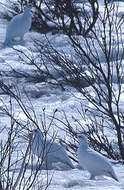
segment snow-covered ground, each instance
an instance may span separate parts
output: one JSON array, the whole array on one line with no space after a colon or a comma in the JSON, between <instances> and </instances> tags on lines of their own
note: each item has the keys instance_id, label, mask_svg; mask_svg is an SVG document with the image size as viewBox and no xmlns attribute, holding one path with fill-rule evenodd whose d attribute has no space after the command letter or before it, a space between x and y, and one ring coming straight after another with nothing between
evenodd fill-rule
<instances>
[{"instance_id":1,"label":"snow-covered ground","mask_svg":"<svg viewBox=\"0 0 124 190\"><path fill-rule=\"evenodd\" d=\"M72 116L81 119L77 111L80 107L80 102L87 103L87 102L82 95L69 86L64 92L58 86L57 88L47 83L43 82L35 83L32 78L36 75L36 68L32 65L25 64L19 60L19 54L12 48L18 49L25 52L29 56L37 56L37 52L36 52L34 47L32 38L45 40L45 36L32 31L26 34L25 33L24 42L20 43L15 43L14 47L3 47L3 41L4 43L7 21L0 19L0 61L1 67L0 71L3 81L8 85L11 90L14 90L14 86L18 86L18 88L21 94L22 100L25 105L28 105L24 90L28 93L28 95L32 103L38 118L40 121L40 117L43 108L46 108L46 115L52 115L54 110L63 111L67 114L69 121L73 124ZM62 168L58 170L53 169L49 171L49 179L52 175L52 180L51 185L47 188L50 190L63 190L67 189L74 190L79 190L83 189L90 190L115 190L124 190L124 166L119 164L113 166L120 182L119 183L109 178L99 177L95 180L89 180L89 175L87 171L81 170L77 168L70 170L66 170ZM58 50L63 51L70 56L73 52L70 47L67 36L58 34L53 35L48 32L47 37L51 43L55 45ZM20 119L25 120L27 119L24 113L23 113L15 100L12 100L14 106L13 110L16 116ZM10 98L0 90L0 106L4 104L9 105ZM9 121L6 116L0 115L0 124L1 128L4 125L8 126ZM41 175L41 183L46 184L47 182L47 174L46 170L43 170L40 175ZM14 70L18 71L19 73L30 74L30 79L28 76L27 78L14 72ZM124 95L122 95L121 100L121 108L124 112ZM65 135L64 131L58 129L58 135L61 136ZM124 3L122 2L119 7L122 14ZM64 116L58 113L58 117L62 120ZM100 54L102 62L104 62L104 58ZM30 167L26 170L30 172ZM101 11L103 5L101 2ZM122 87L124 88L124 79ZM115 75L115 82L116 80L116 73ZM74 163L75 167L77 165Z\"/></svg>"},{"instance_id":2,"label":"snow-covered ground","mask_svg":"<svg viewBox=\"0 0 124 190\"><path fill-rule=\"evenodd\" d=\"M67 171L56 171L54 172L54 176L50 187L47 189L51 190L55 190L59 188L61 190L69 189L74 190L78 190L82 189L89 190L93 189L108 190L106 189L113 190L111 189L120 190L124 188L123 182L124 184L123 177L124 176L123 173L122 168L118 166L119 167L114 167L116 172L118 175L119 179L122 179L122 181L120 181L120 183L115 182L114 180L103 178L96 178L98 179L91 181L93 180L88 180L89 176L88 172L86 171L76 169Z\"/></svg>"},{"instance_id":3,"label":"snow-covered ground","mask_svg":"<svg viewBox=\"0 0 124 190\"><path fill-rule=\"evenodd\" d=\"M68 189L73 190L83 190L81 189L90 190L97 190L95 189L105 190L109 189L110 190L114 189L115 190L123 190L124 188L124 183L123 176L124 178L123 170L123 166L121 165L119 165L114 167L116 173L120 181L119 183L115 181L112 179L105 177L97 177L96 180L89 180L89 173L86 171L77 169L69 170L49 170L49 179L47 180L50 180L53 174L53 176L52 181L50 187L49 185L48 190L55 190L57 189L64 190ZM46 173L48 173L44 170L43 169L41 176L41 182L42 184L46 184Z\"/></svg>"}]
</instances>

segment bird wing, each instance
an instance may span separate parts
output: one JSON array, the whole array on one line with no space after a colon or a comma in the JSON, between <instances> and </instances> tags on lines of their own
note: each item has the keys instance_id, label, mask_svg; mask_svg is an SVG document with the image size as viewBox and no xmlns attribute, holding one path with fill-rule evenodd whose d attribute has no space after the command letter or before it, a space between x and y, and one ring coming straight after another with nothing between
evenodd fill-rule
<instances>
[{"instance_id":1,"label":"bird wing","mask_svg":"<svg viewBox=\"0 0 124 190\"><path fill-rule=\"evenodd\" d=\"M17 24L20 20L21 18L22 20L23 13L22 13L20 14L19 14L13 17L9 23L8 26L15 24Z\"/></svg>"},{"instance_id":2,"label":"bird wing","mask_svg":"<svg viewBox=\"0 0 124 190\"><path fill-rule=\"evenodd\" d=\"M104 171L108 172L112 170L112 166L111 165L108 161L107 158L106 158L99 153L89 148L88 151L88 156L89 162L91 162L94 166L94 167L99 169L99 168Z\"/></svg>"},{"instance_id":3,"label":"bird wing","mask_svg":"<svg viewBox=\"0 0 124 190\"><path fill-rule=\"evenodd\" d=\"M50 139L46 140L46 148L48 153L56 154L56 156L59 152L59 154L63 153L63 147L62 147L58 144L52 140L48 140Z\"/></svg>"},{"instance_id":4,"label":"bird wing","mask_svg":"<svg viewBox=\"0 0 124 190\"><path fill-rule=\"evenodd\" d=\"M61 161L67 160L66 161L69 159L67 154L63 147L59 144L55 142L54 142L51 140L47 140L46 145L47 143L47 150L48 154L54 155L55 158Z\"/></svg>"}]
</instances>

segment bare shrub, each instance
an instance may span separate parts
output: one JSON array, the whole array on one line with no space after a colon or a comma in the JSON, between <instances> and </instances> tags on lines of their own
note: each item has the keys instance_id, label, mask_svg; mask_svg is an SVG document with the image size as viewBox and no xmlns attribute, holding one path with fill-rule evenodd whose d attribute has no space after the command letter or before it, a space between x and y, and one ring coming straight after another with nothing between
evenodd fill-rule
<instances>
[{"instance_id":1,"label":"bare shrub","mask_svg":"<svg viewBox=\"0 0 124 190\"><path fill-rule=\"evenodd\" d=\"M86 113L92 113L93 115L90 119L91 123L88 128L87 134L90 134L89 139L92 143L94 137L96 146L100 148L99 151L104 150L108 156L114 159L124 160L123 136L124 134L123 127L124 119L123 121L124 116L123 112L121 108L121 99L123 92L124 73L123 66L123 46L122 31L123 19L118 18L118 7L115 3L109 4L105 1L104 11L99 14L98 21L97 25L90 31L91 38L72 36L68 35L72 43L72 47L76 50L76 52L81 58L91 75L95 80L95 82L89 84L91 85L89 89L84 88L80 88L80 91L90 104L88 105L83 105L85 110L87 110ZM115 134L114 137L117 141L118 148L112 147L112 142L107 138L106 133L104 129L107 128ZM68 133L73 128L67 127ZM76 133L72 130L72 136ZM83 126L83 130L79 132L85 132ZM114 148L117 150L115 152Z\"/></svg>"},{"instance_id":2,"label":"bare shrub","mask_svg":"<svg viewBox=\"0 0 124 190\"><path fill-rule=\"evenodd\" d=\"M0 14L1 18L8 19L6 20L11 20L13 16L14 16L20 13L23 9L23 8L22 4L20 0L18 0L14 2L10 0L8 0L4 3L0 2L0 6L4 8L4 12L2 8L0 11Z\"/></svg>"},{"instance_id":3,"label":"bare shrub","mask_svg":"<svg viewBox=\"0 0 124 190\"><path fill-rule=\"evenodd\" d=\"M97 36L96 28L92 31L92 35L94 35L94 39L90 40L83 38L87 46L87 50L83 47L81 43L71 36L70 38L74 46L77 50L81 54L86 58L89 63L88 66L89 71L91 72L95 79L95 83L91 85L92 89L95 94L94 98L89 93L82 89L82 93L86 98L90 102L91 102L95 109L90 110L95 110L99 112L99 114L104 116L105 120L107 119L113 123L113 127L116 132L119 149L122 160L124 159L123 139L123 113L120 106L121 104L121 96L123 92L122 84L124 79L123 66L123 44L122 35L118 35L121 34L123 21L117 18L117 9L114 3L108 6L105 0L105 5L104 14L99 16L99 30L101 38ZM105 59L103 64L101 58L99 55L100 50ZM98 44L99 49L95 47L95 43ZM113 37L112 32L115 32ZM102 32L100 29L102 26ZM120 42L122 42L122 47L120 43ZM115 88L115 83L116 85L116 91Z\"/></svg>"},{"instance_id":4,"label":"bare shrub","mask_svg":"<svg viewBox=\"0 0 124 190\"><path fill-rule=\"evenodd\" d=\"M27 3L31 3L33 6L33 19L32 28L39 31L41 33L46 33L50 31L56 32L61 31L68 34L69 35L73 34L82 35L86 36L95 24L97 20L98 16L98 9L99 9L97 0L93 0L92 2L91 0L83 1L78 7L78 3L75 1L69 0L67 1L63 0L59 1L57 0L49 1L43 0L39 1L31 0L28 1L24 0L18 0L17 3L13 2L10 0L8 0L9 7L7 4L7 9L9 10L5 13L1 13L1 16L2 14L4 18L10 19L16 14L22 11L23 11L24 7ZM87 8L92 11L87 12ZM3 6L5 6L4 3ZM84 26L86 27L81 27Z\"/></svg>"},{"instance_id":5,"label":"bare shrub","mask_svg":"<svg viewBox=\"0 0 124 190\"><path fill-rule=\"evenodd\" d=\"M112 125L111 121L106 121L105 117L104 116L102 117L101 115L101 121L99 117L99 116L94 115L94 117L91 113L91 110L89 110L82 105L81 104L81 108L76 112L79 113L79 118L75 118L75 116L72 116L73 124L71 124L70 120L65 112L61 113L64 117L64 119L62 120L56 117L55 118L57 121L56 127L60 129L65 131L66 135L66 139L64 139L60 138L60 142L65 148L69 153L71 159L78 163L77 156L76 151L77 153L78 143L77 134L84 134L87 136L90 146L95 150L99 152L103 155L111 159L119 161L119 162L122 161L118 147L118 144L116 139L112 137L116 135L116 133L113 128L113 131L112 129ZM107 134L111 129L111 137L110 138Z\"/></svg>"},{"instance_id":6,"label":"bare shrub","mask_svg":"<svg viewBox=\"0 0 124 190\"><path fill-rule=\"evenodd\" d=\"M99 14L96 25L88 33L91 37L72 35L68 34L68 36L71 41L72 47L75 52L74 56L78 57L77 61L72 61L76 59L69 59L67 55L63 52L58 51L51 45L49 41L46 45L42 45L41 41L35 40L35 43L38 48L40 60L40 65L36 62L32 62L38 70L43 73L42 67L43 65L45 69L45 73L48 78L54 79L54 82L56 85L55 80L64 90L64 85L67 84L72 86L82 93L83 95L88 101L93 106L87 105L83 105L89 113L94 113L92 114L96 116L90 120L93 125L93 131L95 131L97 138L101 138L99 140L95 140L96 144L99 145L99 151L103 150L107 153L110 158L122 160L124 159L123 138L123 127L124 117L123 113L121 109L121 97L123 93L123 89L122 85L124 80L123 67L123 46L122 31L123 19L118 18L118 8L116 4L112 3L108 4L105 0L104 5L104 11ZM117 139L118 151L113 150L112 143L103 132L107 125L114 132ZM51 72L50 65L54 70L54 72L57 71L57 79ZM88 131L92 130L92 126L91 124ZM96 137L92 133L92 137ZM96 129L100 126L98 131ZM99 133L103 135L100 137ZM90 88L84 88L90 86Z\"/></svg>"},{"instance_id":7,"label":"bare shrub","mask_svg":"<svg viewBox=\"0 0 124 190\"><path fill-rule=\"evenodd\" d=\"M26 106L23 106L23 101L21 105L21 100L18 99L20 98L15 95L14 97L14 93L9 91L10 97L10 103L8 106L2 102L3 104L0 108L1 114L6 117L10 121L10 125L3 127L3 128L0 132L1 136L4 132L5 136L4 139L1 140L0 145L0 159L1 157L0 166L0 181L1 189L10 189L14 190L18 188L19 190L24 189L47 189L49 186L52 180L53 175L49 175L49 173L46 169L46 182L42 183L42 172L41 168L43 164L44 160L39 158L35 159L31 152L32 134L32 129L35 129L40 128L39 123L38 125L34 109L32 112L27 109ZM21 106L21 110L27 117L27 121L23 121L18 118L13 112L13 98L16 98L17 103L19 103L20 108ZM46 136L47 135L48 135L49 128L51 127L53 119L52 118L49 125L47 125L45 120L46 118L45 114L45 110L43 110L43 115L41 119L41 123L42 131L44 131ZM53 136L53 143L55 139L55 136ZM34 119L32 114L32 113L34 114ZM4 85L4 89L5 91L5 87ZM6 86L6 90L8 90L7 88Z\"/></svg>"},{"instance_id":8,"label":"bare shrub","mask_svg":"<svg viewBox=\"0 0 124 190\"><path fill-rule=\"evenodd\" d=\"M114 3L109 5L107 1L104 1L104 11L98 14L98 5L97 8L97 17L92 17L93 24L88 18L85 21L88 27L84 31L82 27L77 28L75 24L74 17L62 11L67 11L69 10L64 8L67 6L66 2L60 6L58 3L55 7L60 15L54 15L47 17L46 18L40 6L38 7L40 14L43 17L50 21L52 17L56 17L62 19L58 28L62 28L66 33L71 42L71 46L75 53L73 59L68 57L64 52L57 51L55 47L52 46L48 39L47 43L42 45L42 41L38 40L33 40L38 50L39 61L33 57L28 57L24 52L18 51L20 53L30 60L28 64L33 64L39 73L38 80L48 82L60 86L62 90L65 90L65 85L70 85L81 93L87 101L87 104L82 104L82 109L79 114L86 123L83 126L77 118L73 117L76 124L76 128L70 124L66 115L65 116L65 122L59 121L64 124L64 129L71 138L72 141L60 140L71 154L72 159L76 161L77 139L76 137L77 133L85 133L88 137L90 144L94 149L111 158L116 160L123 161L124 159L123 139L124 133L123 129L124 115L121 109L121 98L123 91L122 84L124 80L123 67L123 48L122 29L123 19L118 19L118 8ZM36 120L32 118L27 109L19 97L12 92L3 84L1 84L1 88L15 98L28 119L37 126ZM69 23L67 28L65 25L64 14L69 18ZM114 136L113 139L108 138L107 133L108 130L112 132ZM95 8L97 1L93 1L93 5L91 1L88 2ZM46 4L47 8L50 9L50 5ZM70 6L71 9L76 7L74 6ZM54 72L50 72L53 68ZM78 24L81 26L80 21ZM57 27L59 22L57 21ZM58 120L60 118L54 118ZM21 61L25 61L25 59Z\"/></svg>"}]
</instances>

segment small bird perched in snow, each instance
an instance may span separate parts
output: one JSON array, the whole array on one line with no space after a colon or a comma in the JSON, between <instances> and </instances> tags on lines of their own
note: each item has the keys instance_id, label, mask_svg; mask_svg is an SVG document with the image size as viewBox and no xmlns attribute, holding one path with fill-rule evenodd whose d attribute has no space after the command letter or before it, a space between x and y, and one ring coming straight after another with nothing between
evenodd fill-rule
<instances>
[{"instance_id":1,"label":"small bird perched in snow","mask_svg":"<svg viewBox=\"0 0 124 190\"><path fill-rule=\"evenodd\" d=\"M100 154L89 147L88 142L85 136L80 134L81 135L78 135L79 142L80 144L77 152L78 154L78 159L79 163L84 169L88 170L91 175L90 179L94 179L96 175L97 176L103 175L111 177L117 181L118 181L118 179L111 165L105 157Z\"/></svg>"},{"instance_id":2,"label":"small bird perched in snow","mask_svg":"<svg viewBox=\"0 0 124 190\"><path fill-rule=\"evenodd\" d=\"M39 128L32 131L32 142L31 146L32 152L38 156L38 158L41 158L44 163L45 163L48 168L54 163L60 162L68 165L70 168L74 169L74 166L71 161L63 147L55 142L54 143L54 139L46 139L46 137L43 137L43 135Z\"/></svg>"},{"instance_id":3,"label":"small bird perched in snow","mask_svg":"<svg viewBox=\"0 0 124 190\"><path fill-rule=\"evenodd\" d=\"M28 4L25 9L24 12L13 17L11 21L9 23L7 27L6 34L6 38L4 44L7 45L12 42L12 40L16 37L20 37L21 40L23 40L24 34L29 31L29 30L31 26L32 20L31 11L32 5L30 4Z\"/></svg>"}]
</instances>

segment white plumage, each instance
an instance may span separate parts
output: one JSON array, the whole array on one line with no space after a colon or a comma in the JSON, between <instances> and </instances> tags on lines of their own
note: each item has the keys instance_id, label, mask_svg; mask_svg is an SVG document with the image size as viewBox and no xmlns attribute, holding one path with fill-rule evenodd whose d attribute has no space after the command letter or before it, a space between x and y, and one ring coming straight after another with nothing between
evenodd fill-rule
<instances>
[{"instance_id":1,"label":"white plumage","mask_svg":"<svg viewBox=\"0 0 124 190\"><path fill-rule=\"evenodd\" d=\"M84 169L88 170L91 175L90 179L94 179L96 175L97 176L103 175L111 177L117 181L118 181L118 179L111 165L106 158L89 147L86 137L83 135L78 135L78 137L80 144L77 152L78 154L78 159L79 163Z\"/></svg>"},{"instance_id":2,"label":"white plumage","mask_svg":"<svg viewBox=\"0 0 124 190\"><path fill-rule=\"evenodd\" d=\"M6 34L6 38L4 44L6 45L10 43L11 43L14 38L18 37L22 38L20 39L23 40L24 34L29 31L30 27L31 27L32 19L31 14L31 10L32 6L29 4L28 4L25 9L24 12L13 17L11 21L9 23L7 27Z\"/></svg>"},{"instance_id":3,"label":"white plumage","mask_svg":"<svg viewBox=\"0 0 124 190\"><path fill-rule=\"evenodd\" d=\"M42 132L38 129L34 129L32 133L33 133L32 142L31 148L33 153L37 155L38 157L42 159L42 160L46 165L49 168L52 164L53 163L61 162L65 164L66 164L73 169L74 169L74 166L71 161L63 147L55 142L54 143L54 139L45 139L47 138L43 137Z\"/></svg>"}]
</instances>

